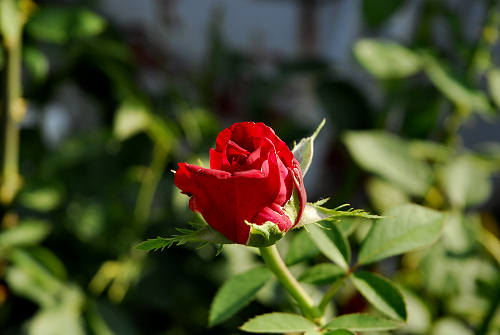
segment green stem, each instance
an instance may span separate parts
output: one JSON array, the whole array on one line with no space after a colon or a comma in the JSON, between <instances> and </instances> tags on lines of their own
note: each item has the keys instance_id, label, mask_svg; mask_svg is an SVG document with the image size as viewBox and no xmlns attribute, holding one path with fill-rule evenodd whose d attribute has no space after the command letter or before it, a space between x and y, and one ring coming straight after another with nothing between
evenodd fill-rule
<instances>
[{"instance_id":1,"label":"green stem","mask_svg":"<svg viewBox=\"0 0 500 335\"><path fill-rule=\"evenodd\" d=\"M314 305L314 303L312 299L302 287L291 273L282 259L276 246L272 245L273 246L260 248L260 252L266 265L274 274L283 287L289 292L299 305L304 315L309 318L316 321L316 317L318 316L318 312Z\"/></svg>"},{"instance_id":2,"label":"green stem","mask_svg":"<svg viewBox=\"0 0 500 335\"><path fill-rule=\"evenodd\" d=\"M20 29L19 34L15 38L9 39L6 45L6 49L8 57L7 64L7 89L6 100L5 131L4 152L0 193L0 201L5 204L10 204L20 188L19 163L19 123L22 118L24 107L21 98L22 91L21 86L21 63L22 47Z\"/></svg>"},{"instance_id":3,"label":"green stem","mask_svg":"<svg viewBox=\"0 0 500 335\"><path fill-rule=\"evenodd\" d=\"M330 302L334 297L338 290L343 284L347 277L347 275L345 275L336 280L329 288L323 297L318 306L319 312L323 315L326 309L326 308Z\"/></svg>"},{"instance_id":4,"label":"green stem","mask_svg":"<svg viewBox=\"0 0 500 335\"><path fill-rule=\"evenodd\" d=\"M134 213L135 221L140 224L146 221L149 217L152 203L158 184L160 180L166 164L167 153L161 144L156 144L153 150L153 158L150 166L145 173L143 179L139 192Z\"/></svg>"}]
</instances>

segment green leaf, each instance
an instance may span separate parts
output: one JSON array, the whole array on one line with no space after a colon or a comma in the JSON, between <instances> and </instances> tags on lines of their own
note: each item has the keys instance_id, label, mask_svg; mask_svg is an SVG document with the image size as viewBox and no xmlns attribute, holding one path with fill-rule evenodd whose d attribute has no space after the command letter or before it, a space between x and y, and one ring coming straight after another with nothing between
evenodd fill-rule
<instances>
[{"instance_id":1,"label":"green leaf","mask_svg":"<svg viewBox=\"0 0 500 335\"><path fill-rule=\"evenodd\" d=\"M287 313L270 313L257 316L251 319L241 326L240 329L247 332L256 333L279 333L298 332L313 331L318 327L311 321L299 315Z\"/></svg>"},{"instance_id":2,"label":"green leaf","mask_svg":"<svg viewBox=\"0 0 500 335\"><path fill-rule=\"evenodd\" d=\"M145 131L149 126L152 119L146 106L142 103L133 99L131 99L122 103L117 112L114 120L113 131L114 135L120 140L124 140L142 131Z\"/></svg>"},{"instance_id":3,"label":"green leaf","mask_svg":"<svg viewBox=\"0 0 500 335\"><path fill-rule=\"evenodd\" d=\"M43 307L48 307L57 304L59 297L57 296L63 287L62 282L52 275L45 266L44 266L29 253L19 248L15 248L9 254L9 260L12 262L13 266L8 267L5 277L10 289L17 295L28 298Z\"/></svg>"},{"instance_id":4,"label":"green leaf","mask_svg":"<svg viewBox=\"0 0 500 335\"><path fill-rule=\"evenodd\" d=\"M292 241L285 259L286 265L291 266L313 257L319 254L320 250L316 246L311 240L308 234L305 230L300 230L295 236Z\"/></svg>"},{"instance_id":5,"label":"green leaf","mask_svg":"<svg viewBox=\"0 0 500 335\"><path fill-rule=\"evenodd\" d=\"M444 69L441 64L430 56L426 56L425 66L425 70L430 80L437 88L444 95L455 104L468 112L473 111L491 113L492 109L485 94L481 91L469 88L463 85L459 80L455 78Z\"/></svg>"},{"instance_id":6,"label":"green leaf","mask_svg":"<svg viewBox=\"0 0 500 335\"><path fill-rule=\"evenodd\" d=\"M306 228L312 240L324 255L344 269L348 269L349 268L351 252L350 247L347 240L337 227L333 224L327 225L328 221L319 221L323 224L316 224L308 225Z\"/></svg>"},{"instance_id":7,"label":"green leaf","mask_svg":"<svg viewBox=\"0 0 500 335\"><path fill-rule=\"evenodd\" d=\"M427 246L435 242L439 237L445 221L445 215L436 211L420 206L412 204L406 204L401 206L395 207L384 214L385 218L375 223L372 227L361 248L358 261L359 264L367 264L384 258Z\"/></svg>"},{"instance_id":8,"label":"green leaf","mask_svg":"<svg viewBox=\"0 0 500 335\"><path fill-rule=\"evenodd\" d=\"M372 220L360 217L345 217L341 219L340 220L340 221L336 223L341 232L347 237L354 233L358 227L364 223L369 222Z\"/></svg>"},{"instance_id":9,"label":"green leaf","mask_svg":"<svg viewBox=\"0 0 500 335\"><path fill-rule=\"evenodd\" d=\"M46 238L50 231L50 225L46 221L33 219L30 219L23 221L18 225L12 228L4 230L0 233L0 250L5 250L5 249L19 246L32 245L36 245L41 241Z\"/></svg>"},{"instance_id":10,"label":"green leaf","mask_svg":"<svg viewBox=\"0 0 500 335\"><path fill-rule=\"evenodd\" d=\"M35 210L41 212L48 212L57 208L63 199L63 189L57 185L48 184L35 187L31 187L29 186L25 187L20 195L19 200L24 207Z\"/></svg>"},{"instance_id":11,"label":"green leaf","mask_svg":"<svg viewBox=\"0 0 500 335\"><path fill-rule=\"evenodd\" d=\"M326 332L324 335L355 335L354 333L348 330L344 329L337 329L335 330Z\"/></svg>"},{"instance_id":12,"label":"green leaf","mask_svg":"<svg viewBox=\"0 0 500 335\"><path fill-rule=\"evenodd\" d=\"M488 71L487 75L489 92L492 99L495 103L498 109L499 107L500 109L500 69L496 68L495 68Z\"/></svg>"},{"instance_id":13,"label":"green leaf","mask_svg":"<svg viewBox=\"0 0 500 335\"><path fill-rule=\"evenodd\" d=\"M420 140L411 140L409 143L410 154L414 157L420 160L429 160L437 162L445 162L452 156L454 149L446 145L436 142L432 141Z\"/></svg>"},{"instance_id":14,"label":"green leaf","mask_svg":"<svg viewBox=\"0 0 500 335\"><path fill-rule=\"evenodd\" d=\"M226 320L236 313L250 302L258 291L262 288L271 277L271 272L266 268L260 267L248 271L230 278L219 290L215 296L210 309L209 322L209 326L211 327Z\"/></svg>"},{"instance_id":15,"label":"green leaf","mask_svg":"<svg viewBox=\"0 0 500 335\"><path fill-rule=\"evenodd\" d=\"M49 70L49 61L45 54L38 49L29 46L25 46L23 50L23 55L24 61L33 78L37 82L41 82L45 80L48 74Z\"/></svg>"},{"instance_id":16,"label":"green leaf","mask_svg":"<svg viewBox=\"0 0 500 335\"><path fill-rule=\"evenodd\" d=\"M371 26L377 26L385 22L389 18L404 4L404 0L386 0L382 1L378 0L363 0L363 8L362 6L364 22Z\"/></svg>"},{"instance_id":17,"label":"green leaf","mask_svg":"<svg viewBox=\"0 0 500 335\"><path fill-rule=\"evenodd\" d=\"M259 247L265 247L270 246L274 244L282 238L285 234L279 229L278 225L272 222L268 221L263 224L259 225L251 223L244 221L251 227L250 230L249 237L247 243L248 246Z\"/></svg>"},{"instance_id":18,"label":"green leaf","mask_svg":"<svg viewBox=\"0 0 500 335\"><path fill-rule=\"evenodd\" d=\"M197 230L187 229L177 229L182 235L176 235L167 238L159 237L153 239L149 239L138 244L135 248L139 250L150 251L162 250L170 247L174 245L182 245L191 242L211 243L218 244L229 244L234 243L218 232L209 226L207 226Z\"/></svg>"},{"instance_id":19,"label":"green leaf","mask_svg":"<svg viewBox=\"0 0 500 335\"><path fill-rule=\"evenodd\" d=\"M404 78L413 75L421 69L421 62L419 56L410 50L402 46L392 42L372 39L362 39L357 41L354 47L354 55L364 68L377 78L382 79Z\"/></svg>"},{"instance_id":20,"label":"green leaf","mask_svg":"<svg viewBox=\"0 0 500 335\"><path fill-rule=\"evenodd\" d=\"M299 161L303 175L305 176L309 168L312 161L314 149L314 141L317 136L325 124L326 120L324 118L313 134L309 137L301 139L301 140L298 144L294 146L292 152L295 158Z\"/></svg>"},{"instance_id":21,"label":"green leaf","mask_svg":"<svg viewBox=\"0 0 500 335\"><path fill-rule=\"evenodd\" d=\"M380 178L376 177L371 177L368 181L366 188L372 204L375 209L379 212L384 212L390 209L395 206L404 204L409 202L410 200L407 194L402 191L396 186Z\"/></svg>"},{"instance_id":22,"label":"green leaf","mask_svg":"<svg viewBox=\"0 0 500 335\"><path fill-rule=\"evenodd\" d=\"M155 251L159 250L163 251L163 249L168 248L173 244L169 239L170 238L166 238L160 237L155 238L149 239L138 244L135 248L139 250L147 251L147 252L151 251Z\"/></svg>"},{"instance_id":23,"label":"green leaf","mask_svg":"<svg viewBox=\"0 0 500 335\"><path fill-rule=\"evenodd\" d=\"M352 282L359 292L378 310L392 318L405 321L407 318L406 308L403 296L395 286L387 279L381 276L365 271L360 271L351 275Z\"/></svg>"},{"instance_id":24,"label":"green leaf","mask_svg":"<svg viewBox=\"0 0 500 335\"><path fill-rule=\"evenodd\" d=\"M445 317L437 320L434 324L431 333L433 335L447 335L451 334L456 335L474 335L473 331L466 326L461 320L451 317Z\"/></svg>"},{"instance_id":25,"label":"green leaf","mask_svg":"<svg viewBox=\"0 0 500 335\"><path fill-rule=\"evenodd\" d=\"M393 329L398 328L404 325L404 324L400 322L379 317L374 315L366 314L348 314L337 317L325 325L324 328L329 329L347 329L353 331L376 331L389 330Z\"/></svg>"},{"instance_id":26,"label":"green leaf","mask_svg":"<svg viewBox=\"0 0 500 335\"><path fill-rule=\"evenodd\" d=\"M69 334L78 335L82 335L86 334L84 323L79 314L79 310L72 309L65 305L48 308L44 308L37 312L34 316L27 324L28 334L33 335L64 335Z\"/></svg>"},{"instance_id":27,"label":"green leaf","mask_svg":"<svg viewBox=\"0 0 500 335\"><path fill-rule=\"evenodd\" d=\"M305 332L304 335L323 335L323 333L318 330L312 330Z\"/></svg>"},{"instance_id":28,"label":"green leaf","mask_svg":"<svg viewBox=\"0 0 500 335\"><path fill-rule=\"evenodd\" d=\"M420 196L424 196L430 186L432 177L432 172L428 164L411 156L408 143L393 135L386 132L378 131L358 131L356 132L348 132L344 137L344 142L353 158L363 169L376 174L388 181L396 185L409 194Z\"/></svg>"},{"instance_id":29,"label":"green leaf","mask_svg":"<svg viewBox=\"0 0 500 335\"><path fill-rule=\"evenodd\" d=\"M322 264L318 264L308 268L298 277L298 280L307 283L320 285L325 284L331 283L337 279L345 275L346 271L342 268L334 264L328 263L324 263Z\"/></svg>"},{"instance_id":30,"label":"green leaf","mask_svg":"<svg viewBox=\"0 0 500 335\"><path fill-rule=\"evenodd\" d=\"M407 311L408 317L407 322L400 331L403 333L414 334L424 334L428 333L432 320L432 315L430 311L428 306L415 294L403 288L401 291L405 300Z\"/></svg>"},{"instance_id":31,"label":"green leaf","mask_svg":"<svg viewBox=\"0 0 500 335\"><path fill-rule=\"evenodd\" d=\"M469 155L462 155L450 161L440 171L439 176L444 189L452 206L462 208L469 206L479 205L488 199L492 190L489 172L482 168L480 161Z\"/></svg>"},{"instance_id":32,"label":"green leaf","mask_svg":"<svg viewBox=\"0 0 500 335\"><path fill-rule=\"evenodd\" d=\"M30 19L27 24L26 28L28 33L34 38L43 41L57 43L63 43L71 39L78 38L84 38L94 36L102 32L106 26L106 22L98 15L86 9L81 8L63 7L40 7Z\"/></svg>"}]
</instances>

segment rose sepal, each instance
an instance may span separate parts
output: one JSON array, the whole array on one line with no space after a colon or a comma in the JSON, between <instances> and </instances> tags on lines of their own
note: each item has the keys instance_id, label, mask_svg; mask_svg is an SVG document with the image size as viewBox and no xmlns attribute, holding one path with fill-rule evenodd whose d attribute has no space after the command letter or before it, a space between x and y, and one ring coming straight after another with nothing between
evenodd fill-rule
<instances>
[{"instance_id":1,"label":"rose sepal","mask_svg":"<svg viewBox=\"0 0 500 335\"><path fill-rule=\"evenodd\" d=\"M341 218L352 217L356 217L368 219L378 219L383 218L383 216L375 215L360 209L349 208L346 210L340 210L350 206L349 204L344 204L333 209L320 206L325 203L330 199L324 199L314 203L307 203L305 207L302 215L298 224L293 227L293 229L300 228L309 224L316 223L323 220L336 221L340 221Z\"/></svg>"},{"instance_id":2,"label":"rose sepal","mask_svg":"<svg viewBox=\"0 0 500 335\"><path fill-rule=\"evenodd\" d=\"M159 237L147 240L140 243L136 246L136 249L149 252L150 251L163 250L172 246L181 245L188 243L198 243L207 244L209 243L221 245L226 244L232 244L236 243L230 240L220 233L207 225L197 229L175 228L181 234L174 235L170 237Z\"/></svg>"},{"instance_id":3,"label":"rose sepal","mask_svg":"<svg viewBox=\"0 0 500 335\"><path fill-rule=\"evenodd\" d=\"M249 238L246 244L248 246L257 247L261 248L264 247L268 247L277 243L280 239L284 237L285 233L280 230L277 224L270 221L264 223L259 225L245 221L246 224L250 226Z\"/></svg>"}]
</instances>

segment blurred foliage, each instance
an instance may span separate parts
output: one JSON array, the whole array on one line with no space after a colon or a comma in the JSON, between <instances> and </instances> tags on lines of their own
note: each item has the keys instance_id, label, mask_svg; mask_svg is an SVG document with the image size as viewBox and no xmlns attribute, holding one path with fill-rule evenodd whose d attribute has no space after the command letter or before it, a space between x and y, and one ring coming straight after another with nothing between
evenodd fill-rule
<instances>
[{"instance_id":1,"label":"blurred foliage","mask_svg":"<svg viewBox=\"0 0 500 335\"><path fill-rule=\"evenodd\" d=\"M206 153L223 126L235 120L261 120L270 124L288 144L311 133L314 124L305 122L310 112L289 104L290 96L298 95L315 101L327 120L321 153L323 166L310 166L321 182L309 194L310 200L331 195L333 205L348 202L380 212L411 201L447 213L441 237L432 247L366 266L396 280L407 302L409 321L400 334L497 334L500 330L500 241L498 177L500 170L500 147L498 143L465 148L459 131L482 117L497 124L500 101L500 61L498 57L499 1L482 0L484 12L478 35L470 39L462 29L459 10L450 1L422 0L413 37L404 44L387 38L382 29L409 1L362 0L363 35L353 46L353 79L323 59L292 58L276 60L269 71L253 57L230 48L221 31L223 17L216 14L207 30L208 50L202 66L191 73L176 72L163 66L173 55L153 55L153 66L146 51L134 44L134 38L98 14L96 2L80 1L78 5L22 0L0 0L0 26L3 43L0 48L2 146L4 150L7 76L11 46L22 26L23 97L28 107L21 126L19 173L22 177L22 187L12 202L2 205L0 227L0 333L5 334L229 334L252 315L276 309L291 310L295 307L275 284L265 285L255 301L227 321L207 330L209 304L218 287L234 274L240 274L257 265L257 256L246 249L231 245L217 258L215 248L177 248L149 256L132 248L147 237L171 235L175 227L188 227L187 201L173 186L172 170L178 161L207 161ZM338 267L321 265L304 270L304 265L326 261L305 232L299 232L279 248L291 250L286 259L304 283L324 285L335 280ZM340 290L330 314L367 311L368 304L348 285ZM348 219L338 226L353 245L361 245L373 223L368 219ZM145 67L169 77L159 90L150 90L143 79ZM436 37L437 21L448 27L448 43L440 43ZM354 74L362 77L363 85L356 81ZM311 291L324 289L311 286Z\"/></svg>"}]
</instances>

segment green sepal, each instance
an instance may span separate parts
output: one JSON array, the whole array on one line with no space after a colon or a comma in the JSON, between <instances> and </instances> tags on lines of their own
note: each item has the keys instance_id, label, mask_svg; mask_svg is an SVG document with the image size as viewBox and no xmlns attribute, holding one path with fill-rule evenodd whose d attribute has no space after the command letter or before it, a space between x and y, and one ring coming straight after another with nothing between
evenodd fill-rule
<instances>
[{"instance_id":1,"label":"green sepal","mask_svg":"<svg viewBox=\"0 0 500 335\"><path fill-rule=\"evenodd\" d=\"M176 228L180 233L179 235L175 235L167 238L159 237L153 239L149 239L140 243L135 248L139 250L148 251L164 250L166 248L176 245L182 245L191 242L197 242L205 244L209 243L218 244L230 244L235 243L226 238L226 237L209 226L206 226L196 230L190 229Z\"/></svg>"},{"instance_id":2,"label":"green sepal","mask_svg":"<svg viewBox=\"0 0 500 335\"><path fill-rule=\"evenodd\" d=\"M296 187L294 187L293 190L292 194L290 198L283 208L283 210L293 224L295 224L296 221L301 207L299 195Z\"/></svg>"},{"instance_id":3,"label":"green sepal","mask_svg":"<svg viewBox=\"0 0 500 335\"><path fill-rule=\"evenodd\" d=\"M299 228L306 225L324 220L335 221L341 221L342 218L349 217L357 217L369 219L379 219L384 217L372 214L371 214L363 210L350 208L346 210L341 210L341 209L349 206L349 204L345 204L337 207L334 209L330 209L323 207L319 205L325 203L328 199L318 201L317 203L307 203L305 207L301 218L298 224L292 228Z\"/></svg>"},{"instance_id":4,"label":"green sepal","mask_svg":"<svg viewBox=\"0 0 500 335\"><path fill-rule=\"evenodd\" d=\"M278 225L272 222L268 221L261 225L256 224L245 221L245 223L251 227L247 244L248 246L259 247L266 247L270 246L274 244L282 238L285 234L279 229Z\"/></svg>"},{"instance_id":5,"label":"green sepal","mask_svg":"<svg viewBox=\"0 0 500 335\"><path fill-rule=\"evenodd\" d=\"M314 148L314 141L325 124L327 120L323 119L321 123L318 126L314 133L310 137L304 138L297 144L296 144L292 150L294 156L300 164L303 176L305 176L309 168L312 161Z\"/></svg>"}]
</instances>

